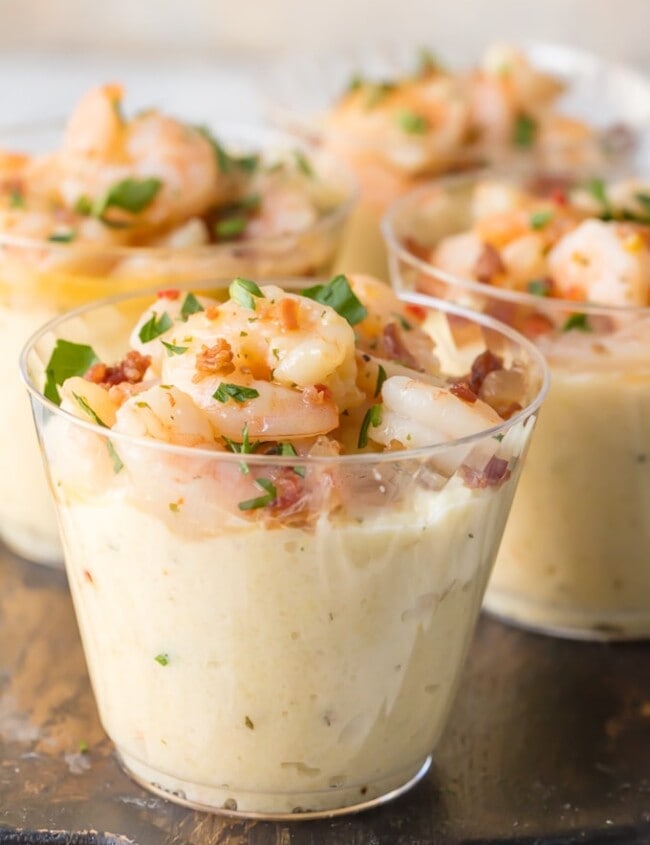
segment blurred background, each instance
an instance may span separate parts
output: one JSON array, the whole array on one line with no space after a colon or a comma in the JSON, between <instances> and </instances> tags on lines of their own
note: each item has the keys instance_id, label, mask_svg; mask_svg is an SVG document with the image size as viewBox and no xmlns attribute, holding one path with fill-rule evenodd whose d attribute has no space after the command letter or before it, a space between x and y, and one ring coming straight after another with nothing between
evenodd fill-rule
<instances>
[{"instance_id":1,"label":"blurred background","mask_svg":"<svg viewBox=\"0 0 650 845\"><path fill-rule=\"evenodd\" d=\"M207 0L40 0L0 0L0 122L5 124L66 113L76 96L96 81L121 80L129 86L129 101L136 105L157 104L183 113L203 104L207 115L256 117L259 109L255 94L256 74L263 74L268 63L296 52L324 55L341 48L398 41L428 46L452 64L467 64L477 57L487 43L495 41L551 41L574 45L650 73L650 54L646 24L650 21L650 0L385 0Z\"/></svg>"}]
</instances>

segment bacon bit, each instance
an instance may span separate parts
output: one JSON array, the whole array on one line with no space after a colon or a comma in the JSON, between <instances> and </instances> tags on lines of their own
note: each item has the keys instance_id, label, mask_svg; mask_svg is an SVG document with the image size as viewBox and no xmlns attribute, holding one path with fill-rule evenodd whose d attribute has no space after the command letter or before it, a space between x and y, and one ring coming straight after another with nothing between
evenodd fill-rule
<instances>
[{"instance_id":1,"label":"bacon bit","mask_svg":"<svg viewBox=\"0 0 650 845\"><path fill-rule=\"evenodd\" d=\"M544 334L548 333L554 329L554 323L546 316L538 312L531 312L522 319L518 329L529 339L533 340Z\"/></svg>"},{"instance_id":2,"label":"bacon bit","mask_svg":"<svg viewBox=\"0 0 650 845\"><path fill-rule=\"evenodd\" d=\"M403 244L406 250L417 258L424 261L428 261L430 257L431 252L430 248L409 237L404 239Z\"/></svg>"},{"instance_id":3,"label":"bacon bit","mask_svg":"<svg viewBox=\"0 0 650 845\"><path fill-rule=\"evenodd\" d=\"M467 487L471 489L485 489L489 487L499 487L509 479L511 474L507 460L494 456L493 455L482 471L463 464L459 469L459 474Z\"/></svg>"},{"instance_id":4,"label":"bacon bit","mask_svg":"<svg viewBox=\"0 0 650 845\"><path fill-rule=\"evenodd\" d=\"M332 400L332 392L325 384L317 384L315 385L305 387L303 391L303 398L307 404L314 405L319 405Z\"/></svg>"},{"instance_id":5,"label":"bacon bit","mask_svg":"<svg viewBox=\"0 0 650 845\"><path fill-rule=\"evenodd\" d=\"M466 381L462 380L451 382L449 389L452 394L463 401L469 404L474 404L477 400L477 396L470 387Z\"/></svg>"},{"instance_id":6,"label":"bacon bit","mask_svg":"<svg viewBox=\"0 0 650 845\"><path fill-rule=\"evenodd\" d=\"M484 283L491 283L495 276L501 273L505 272L506 268L497 249L492 245L484 242L482 251L475 263L473 272L478 281Z\"/></svg>"},{"instance_id":7,"label":"bacon bit","mask_svg":"<svg viewBox=\"0 0 650 845\"><path fill-rule=\"evenodd\" d=\"M195 384L208 376L219 374L227 375L235 369L233 363L234 355L231 347L227 340L223 338L218 338L213 346L208 347L204 344L197 356L196 361L196 372L192 380Z\"/></svg>"},{"instance_id":8,"label":"bacon bit","mask_svg":"<svg viewBox=\"0 0 650 845\"><path fill-rule=\"evenodd\" d=\"M85 569L84 568L83 573L84 577L87 582L91 584L94 584L94 580L92 575L89 570Z\"/></svg>"},{"instance_id":9,"label":"bacon bit","mask_svg":"<svg viewBox=\"0 0 650 845\"><path fill-rule=\"evenodd\" d=\"M114 366L108 366L103 363L98 363L91 366L84 376L85 379L106 388L126 382L136 384L141 382L151 362L151 357L132 349L127 354L124 359Z\"/></svg>"},{"instance_id":10,"label":"bacon bit","mask_svg":"<svg viewBox=\"0 0 650 845\"><path fill-rule=\"evenodd\" d=\"M297 317L298 313L298 304L295 299L287 298L282 298L278 304L279 314L279 320L281 328L285 331L289 331L296 330L299 326Z\"/></svg>"},{"instance_id":11,"label":"bacon bit","mask_svg":"<svg viewBox=\"0 0 650 845\"><path fill-rule=\"evenodd\" d=\"M573 180L567 176L547 174L539 174L528 181L526 187L528 191L542 198L549 198L561 205L566 205L568 200L568 192L572 186Z\"/></svg>"},{"instance_id":12,"label":"bacon bit","mask_svg":"<svg viewBox=\"0 0 650 845\"><path fill-rule=\"evenodd\" d=\"M551 191L549 198L552 202L559 206L564 207L568 206L568 197L566 189L560 188L556 188Z\"/></svg>"},{"instance_id":13,"label":"bacon bit","mask_svg":"<svg viewBox=\"0 0 650 845\"><path fill-rule=\"evenodd\" d=\"M383 356L389 360L395 360L412 369L419 371L422 369L417 360L410 351L405 344L402 335L402 331L397 323L391 322L384 327L382 339L382 346Z\"/></svg>"},{"instance_id":14,"label":"bacon bit","mask_svg":"<svg viewBox=\"0 0 650 845\"><path fill-rule=\"evenodd\" d=\"M208 320L214 320L218 318L220 314L220 307L217 305L210 305L205 310L205 314Z\"/></svg>"},{"instance_id":15,"label":"bacon bit","mask_svg":"<svg viewBox=\"0 0 650 845\"><path fill-rule=\"evenodd\" d=\"M472 363L469 381L469 387L475 394L479 393L484 380L488 373L498 370L503 369L503 359L493 353L488 348L485 351L477 356Z\"/></svg>"},{"instance_id":16,"label":"bacon bit","mask_svg":"<svg viewBox=\"0 0 650 845\"><path fill-rule=\"evenodd\" d=\"M427 315L427 311L425 307L414 303L406 303L405 306L405 311L411 316L420 322L424 321Z\"/></svg>"},{"instance_id":17,"label":"bacon bit","mask_svg":"<svg viewBox=\"0 0 650 845\"><path fill-rule=\"evenodd\" d=\"M177 300L180 295L180 289L165 289L157 292L157 297L160 299L167 299L173 301Z\"/></svg>"},{"instance_id":18,"label":"bacon bit","mask_svg":"<svg viewBox=\"0 0 650 845\"><path fill-rule=\"evenodd\" d=\"M289 511L295 512L298 509L302 509L306 503L306 499L304 496L304 480L290 467L283 467L274 480L274 483L277 495L273 503L269 506L275 514L279 514Z\"/></svg>"}]
</instances>

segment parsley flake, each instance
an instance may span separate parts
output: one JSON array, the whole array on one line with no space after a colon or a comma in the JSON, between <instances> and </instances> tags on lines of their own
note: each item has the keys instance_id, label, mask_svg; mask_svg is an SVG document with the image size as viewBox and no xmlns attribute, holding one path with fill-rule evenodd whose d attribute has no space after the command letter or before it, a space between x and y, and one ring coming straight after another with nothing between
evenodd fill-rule
<instances>
[{"instance_id":1,"label":"parsley flake","mask_svg":"<svg viewBox=\"0 0 650 845\"><path fill-rule=\"evenodd\" d=\"M181 308L181 315L184 321L186 321L190 315L200 312L205 310L195 295L190 292L186 296Z\"/></svg>"},{"instance_id":2,"label":"parsley flake","mask_svg":"<svg viewBox=\"0 0 650 845\"><path fill-rule=\"evenodd\" d=\"M354 293L345 275L338 275L328 283L324 285L317 285L302 291L301 295L333 308L339 315L344 317L352 327L366 318L367 310Z\"/></svg>"},{"instance_id":3,"label":"parsley flake","mask_svg":"<svg viewBox=\"0 0 650 845\"><path fill-rule=\"evenodd\" d=\"M380 425L382 417L382 405L378 404L372 406L367 410L361 425L358 441L357 445L359 449L365 448L368 444L368 431L371 425L374 427Z\"/></svg>"},{"instance_id":4,"label":"parsley flake","mask_svg":"<svg viewBox=\"0 0 650 845\"><path fill-rule=\"evenodd\" d=\"M549 279L539 278L541 279L533 279L528 281L527 286L527 292L534 295L544 297L549 296L551 287Z\"/></svg>"},{"instance_id":5,"label":"parsley flake","mask_svg":"<svg viewBox=\"0 0 650 845\"><path fill-rule=\"evenodd\" d=\"M566 332L574 329L582 331L591 331L591 327L589 325L587 315L584 313L574 313L569 316L562 327L562 331Z\"/></svg>"},{"instance_id":6,"label":"parsley flake","mask_svg":"<svg viewBox=\"0 0 650 845\"><path fill-rule=\"evenodd\" d=\"M425 117L413 111L407 110L401 110L395 114L395 120L397 127L407 134L411 134L418 135L425 134L428 128L428 122Z\"/></svg>"},{"instance_id":7,"label":"parsley flake","mask_svg":"<svg viewBox=\"0 0 650 845\"><path fill-rule=\"evenodd\" d=\"M387 378L387 374L385 370L382 365L378 365L378 369L376 385L374 393L374 397L378 397L381 392L383 384Z\"/></svg>"},{"instance_id":8,"label":"parsley flake","mask_svg":"<svg viewBox=\"0 0 650 845\"><path fill-rule=\"evenodd\" d=\"M99 362L99 358L91 347L86 345L73 343L62 339L58 339L46 367L46 381L44 389L45 397L59 406L61 401L57 387L70 377L84 375L92 365Z\"/></svg>"},{"instance_id":9,"label":"parsley flake","mask_svg":"<svg viewBox=\"0 0 650 845\"><path fill-rule=\"evenodd\" d=\"M236 238L242 234L246 228L248 222L246 216L233 216L217 221L214 226L214 232L218 239L223 240L231 240Z\"/></svg>"},{"instance_id":10,"label":"parsley flake","mask_svg":"<svg viewBox=\"0 0 650 845\"><path fill-rule=\"evenodd\" d=\"M605 220L608 220L612 218L612 212L610 202L607 194L605 182L599 178L594 178L587 183L586 188L589 193L602 207L602 211L600 217Z\"/></svg>"},{"instance_id":11,"label":"parsley flake","mask_svg":"<svg viewBox=\"0 0 650 845\"><path fill-rule=\"evenodd\" d=\"M141 212L151 204L162 186L162 181L156 178L149 178L141 180L126 178L110 187L105 194L92 204L91 211L92 216L103 219L106 212L111 208L115 208L135 214Z\"/></svg>"},{"instance_id":12,"label":"parsley flake","mask_svg":"<svg viewBox=\"0 0 650 845\"><path fill-rule=\"evenodd\" d=\"M73 230L66 231L56 232L52 234L48 237L48 242L59 243L69 243L73 241L76 237L76 232Z\"/></svg>"},{"instance_id":13,"label":"parsley flake","mask_svg":"<svg viewBox=\"0 0 650 845\"><path fill-rule=\"evenodd\" d=\"M530 227L534 230L541 230L553 219L553 212L549 210L545 210L532 213L530 216L529 221Z\"/></svg>"},{"instance_id":14,"label":"parsley flake","mask_svg":"<svg viewBox=\"0 0 650 845\"><path fill-rule=\"evenodd\" d=\"M236 277L229 287L229 293L231 298L244 307L255 310L255 297L260 298L264 296L260 288L255 282L240 277Z\"/></svg>"},{"instance_id":15,"label":"parsley flake","mask_svg":"<svg viewBox=\"0 0 650 845\"><path fill-rule=\"evenodd\" d=\"M172 327L172 320L167 312L163 312L159 317L154 312L151 317L141 328L138 334L140 341L144 343L150 342L163 334Z\"/></svg>"},{"instance_id":16,"label":"parsley flake","mask_svg":"<svg viewBox=\"0 0 650 845\"><path fill-rule=\"evenodd\" d=\"M161 340L162 345L166 348L168 357L171 357L175 355L180 355L186 352L189 347L185 346L180 346L169 343Z\"/></svg>"},{"instance_id":17,"label":"parsley flake","mask_svg":"<svg viewBox=\"0 0 650 845\"><path fill-rule=\"evenodd\" d=\"M269 479L263 478L259 478L254 481L256 485L265 491L264 495L251 499L243 501L238 503L238 508L243 511L258 509L266 506L274 502L277 497L277 491L275 486Z\"/></svg>"},{"instance_id":18,"label":"parsley flake","mask_svg":"<svg viewBox=\"0 0 650 845\"><path fill-rule=\"evenodd\" d=\"M515 120L512 139L514 144L521 148L529 148L534 144L536 137L538 126L536 120L524 112L518 114Z\"/></svg>"},{"instance_id":19,"label":"parsley flake","mask_svg":"<svg viewBox=\"0 0 650 845\"><path fill-rule=\"evenodd\" d=\"M295 149L294 154L295 161L298 168L302 174L309 178L314 178L314 170L312 164L303 152Z\"/></svg>"},{"instance_id":20,"label":"parsley flake","mask_svg":"<svg viewBox=\"0 0 650 845\"><path fill-rule=\"evenodd\" d=\"M114 473L117 474L125 467L112 442L109 439L107 442L107 450L113 464Z\"/></svg>"},{"instance_id":21,"label":"parsley flake","mask_svg":"<svg viewBox=\"0 0 650 845\"><path fill-rule=\"evenodd\" d=\"M9 206L12 208L25 208L25 201L24 196L21 190L15 187L11 191L9 197Z\"/></svg>"},{"instance_id":22,"label":"parsley flake","mask_svg":"<svg viewBox=\"0 0 650 845\"><path fill-rule=\"evenodd\" d=\"M283 456L297 457L297 453L295 448L292 443L288 442L283 442L281 448L280 454ZM293 472L303 478L306 476L306 471L305 467L293 467Z\"/></svg>"},{"instance_id":23,"label":"parsley flake","mask_svg":"<svg viewBox=\"0 0 650 845\"><path fill-rule=\"evenodd\" d=\"M401 314L397 312L391 312L392 314L397 320L404 331L411 331L413 328L412 324Z\"/></svg>"},{"instance_id":24,"label":"parsley flake","mask_svg":"<svg viewBox=\"0 0 650 845\"><path fill-rule=\"evenodd\" d=\"M85 413L98 425L105 428L110 427L105 423L103 422L94 410L83 397L73 392L72 393L73 397Z\"/></svg>"},{"instance_id":25,"label":"parsley flake","mask_svg":"<svg viewBox=\"0 0 650 845\"><path fill-rule=\"evenodd\" d=\"M235 384L222 382L213 395L213 398L222 403L226 403L230 398L240 404L252 399L259 397L259 393L255 388L250 388Z\"/></svg>"},{"instance_id":26,"label":"parsley flake","mask_svg":"<svg viewBox=\"0 0 650 845\"><path fill-rule=\"evenodd\" d=\"M162 666L167 666L169 663L169 655L166 653L160 653L154 657L154 660Z\"/></svg>"}]
</instances>

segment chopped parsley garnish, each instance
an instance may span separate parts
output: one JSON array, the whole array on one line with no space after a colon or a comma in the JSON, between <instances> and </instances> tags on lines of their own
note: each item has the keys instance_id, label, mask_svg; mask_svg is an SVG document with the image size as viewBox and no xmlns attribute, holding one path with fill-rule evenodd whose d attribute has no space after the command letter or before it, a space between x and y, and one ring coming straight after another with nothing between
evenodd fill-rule
<instances>
[{"instance_id":1,"label":"chopped parsley garnish","mask_svg":"<svg viewBox=\"0 0 650 845\"><path fill-rule=\"evenodd\" d=\"M541 230L553 219L553 211L548 210L531 213L529 220L530 227L534 230Z\"/></svg>"},{"instance_id":2,"label":"chopped parsley garnish","mask_svg":"<svg viewBox=\"0 0 650 845\"><path fill-rule=\"evenodd\" d=\"M154 312L151 317L141 328L138 334L140 341L144 343L150 342L166 332L173 324L172 320L167 312L163 312L159 317Z\"/></svg>"},{"instance_id":3,"label":"chopped parsley garnish","mask_svg":"<svg viewBox=\"0 0 650 845\"><path fill-rule=\"evenodd\" d=\"M357 445L359 449L365 448L368 443L368 431L370 426L376 427L381 423L382 415L382 405L378 404L369 408L366 413L362 422Z\"/></svg>"},{"instance_id":4,"label":"chopped parsley garnish","mask_svg":"<svg viewBox=\"0 0 650 845\"><path fill-rule=\"evenodd\" d=\"M404 132L408 134L425 134L428 127L428 122L425 117L413 111L407 110L402 110L396 113L395 118L396 125Z\"/></svg>"},{"instance_id":5,"label":"chopped parsley garnish","mask_svg":"<svg viewBox=\"0 0 650 845\"><path fill-rule=\"evenodd\" d=\"M589 325L587 315L584 313L574 313L569 316L562 327L562 331L567 331L575 329L582 331L591 331L591 327Z\"/></svg>"},{"instance_id":6,"label":"chopped parsley garnish","mask_svg":"<svg viewBox=\"0 0 650 845\"><path fill-rule=\"evenodd\" d=\"M361 74L355 73L350 79L346 87L346 93L350 93L359 90L364 84L364 80Z\"/></svg>"},{"instance_id":7,"label":"chopped parsley garnish","mask_svg":"<svg viewBox=\"0 0 650 845\"><path fill-rule=\"evenodd\" d=\"M60 406L60 399L57 386L62 384L67 379L74 376L83 376L92 365L99 362L99 358L91 347L86 345L73 343L62 339L58 339L46 367L46 381L44 389L45 397Z\"/></svg>"},{"instance_id":8,"label":"chopped parsley garnish","mask_svg":"<svg viewBox=\"0 0 650 845\"><path fill-rule=\"evenodd\" d=\"M378 397L381 392L382 387L388 375L382 365L379 365L375 390L374 397Z\"/></svg>"},{"instance_id":9,"label":"chopped parsley garnish","mask_svg":"<svg viewBox=\"0 0 650 845\"><path fill-rule=\"evenodd\" d=\"M161 340L162 345L166 348L167 354L170 358L175 355L180 355L186 352L189 347L185 346L180 346L169 343Z\"/></svg>"},{"instance_id":10,"label":"chopped parsley garnish","mask_svg":"<svg viewBox=\"0 0 650 845\"><path fill-rule=\"evenodd\" d=\"M77 199L74 206L74 211L81 215L86 216L91 215L93 207L91 200L85 195L80 195Z\"/></svg>"},{"instance_id":11,"label":"chopped parsley garnish","mask_svg":"<svg viewBox=\"0 0 650 845\"><path fill-rule=\"evenodd\" d=\"M635 195L635 198L639 204L643 207L644 211L650 214L650 194L641 192L637 192Z\"/></svg>"},{"instance_id":12,"label":"chopped parsley garnish","mask_svg":"<svg viewBox=\"0 0 650 845\"><path fill-rule=\"evenodd\" d=\"M534 118L522 112L517 115L513 129L513 143L520 148L527 148L532 146L535 142L538 126Z\"/></svg>"},{"instance_id":13,"label":"chopped parsley garnish","mask_svg":"<svg viewBox=\"0 0 650 845\"><path fill-rule=\"evenodd\" d=\"M226 403L230 399L240 404L258 397L259 393L256 389L250 388L235 384L222 382L213 395L213 398L222 403Z\"/></svg>"},{"instance_id":14,"label":"chopped parsley garnish","mask_svg":"<svg viewBox=\"0 0 650 845\"><path fill-rule=\"evenodd\" d=\"M245 216L233 216L217 221L214 226L215 235L221 240L230 240L236 238L244 232L248 221Z\"/></svg>"},{"instance_id":15,"label":"chopped parsley garnish","mask_svg":"<svg viewBox=\"0 0 650 845\"><path fill-rule=\"evenodd\" d=\"M302 151L295 149L294 154L295 160L298 168L302 174L309 178L313 178L315 174L311 163Z\"/></svg>"},{"instance_id":16,"label":"chopped parsley garnish","mask_svg":"<svg viewBox=\"0 0 650 845\"><path fill-rule=\"evenodd\" d=\"M269 479L263 478L259 478L254 481L256 485L265 491L263 495L255 498L243 501L238 503L238 508L243 511L258 509L266 506L274 502L277 497L277 491L275 486Z\"/></svg>"},{"instance_id":17,"label":"chopped parsley garnish","mask_svg":"<svg viewBox=\"0 0 650 845\"><path fill-rule=\"evenodd\" d=\"M95 217L103 219L106 212L111 208L115 208L135 214L141 212L151 204L162 186L162 181L156 178L149 178L141 180L126 178L110 187L103 196L92 204L91 213Z\"/></svg>"},{"instance_id":18,"label":"chopped parsley garnish","mask_svg":"<svg viewBox=\"0 0 650 845\"><path fill-rule=\"evenodd\" d=\"M365 108L369 110L373 108L381 102L387 94L395 89L395 84L387 81L385 82L374 82L369 84L368 89L368 93L365 102Z\"/></svg>"},{"instance_id":19,"label":"chopped parsley garnish","mask_svg":"<svg viewBox=\"0 0 650 845\"><path fill-rule=\"evenodd\" d=\"M78 750L80 754L85 754L89 753L89 747L87 741L83 740L80 740L78 744Z\"/></svg>"},{"instance_id":20,"label":"chopped parsley garnish","mask_svg":"<svg viewBox=\"0 0 650 845\"><path fill-rule=\"evenodd\" d=\"M181 307L181 316L185 321L191 315L205 310L199 301L193 293L188 293Z\"/></svg>"},{"instance_id":21,"label":"chopped parsley garnish","mask_svg":"<svg viewBox=\"0 0 650 845\"><path fill-rule=\"evenodd\" d=\"M110 457L112 461L115 474L117 474L125 467L112 442L109 439L107 442L107 449Z\"/></svg>"},{"instance_id":22,"label":"chopped parsley garnish","mask_svg":"<svg viewBox=\"0 0 650 845\"><path fill-rule=\"evenodd\" d=\"M9 206L12 208L25 208L25 201L23 193L19 189L14 187L11 191L9 197Z\"/></svg>"},{"instance_id":23,"label":"chopped parsley garnish","mask_svg":"<svg viewBox=\"0 0 650 845\"><path fill-rule=\"evenodd\" d=\"M527 292L534 295L544 297L550 295L550 284L548 279L533 279L527 282Z\"/></svg>"},{"instance_id":24,"label":"chopped parsley garnish","mask_svg":"<svg viewBox=\"0 0 650 845\"><path fill-rule=\"evenodd\" d=\"M259 164L259 156L254 154L237 157L230 155L213 135L207 127L203 126L196 126L195 128L210 144L216 157L219 170L222 173L230 173L234 168L238 168L247 173L251 174L256 170Z\"/></svg>"},{"instance_id":25,"label":"chopped parsley garnish","mask_svg":"<svg viewBox=\"0 0 650 845\"><path fill-rule=\"evenodd\" d=\"M603 210L600 216L603 220L608 220L612 218L612 212L610 202L607 195L605 181L599 178L594 178L587 183L586 188L590 195L602 206Z\"/></svg>"},{"instance_id":26,"label":"chopped parsley garnish","mask_svg":"<svg viewBox=\"0 0 650 845\"><path fill-rule=\"evenodd\" d=\"M253 281L238 277L233 281L229 287L229 291L230 297L244 307L255 310L255 302L254 297L263 298L263 293L257 284Z\"/></svg>"},{"instance_id":27,"label":"chopped parsley garnish","mask_svg":"<svg viewBox=\"0 0 650 845\"><path fill-rule=\"evenodd\" d=\"M105 422L104 423L94 410L83 397L73 392L71 393L77 403L92 420L98 425L105 428L110 427Z\"/></svg>"},{"instance_id":28,"label":"chopped parsley garnish","mask_svg":"<svg viewBox=\"0 0 650 845\"><path fill-rule=\"evenodd\" d=\"M232 452L242 454L253 454L257 449L259 444L257 442L253 443L250 442L248 431L248 423L244 423L242 430L242 444L240 444L223 435L223 439ZM249 474L249 465L244 462L240 462L240 469L243 474Z\"/></svg>"},{"instance_id":29,"label":"chopped parsley garnish","mask_svg":"<svg viewBox=\"0 0 650 845\"><path fill-rule=\"evenodd\" d=\"M288 442L283 442L281 448L280 454L283 456L297 457L297 453L292 443ZM293 467L293 471L298 475L303 478L305 477L306 473L305 467Z\"/></svg>"},{"instance_id":30,"label":"chopped parsley garnish","mask_svg":"<svg viewBox=\"0 0 650 845\"><path fill-rule=\"evenodd\" d=\"M302 291L302 295L334 309L338 314L346 319L352 327L367 317L367 310L354 293L345 275L338 275L328 283L324 285L317 285Z\"/></svg>"},{"instance_id":31,"label":"chopped parsley garnish","mask_svg":"<svg viewBox=\"0 0 650 845\"><path fill-rule=\"evenodd\" d=\"M160 653L154 657L154 660L162 666L167 666L169 663L169 655L166 653Z\"/></svg>"},{"instance_id":32,"label":"chopped parsley garnish","mask_svg":"<svg viewBox=\"0 0 650 845\"><path fill-rule=\"evenodd\" d=\"M48 239L49 242L60 243L69 243L73 241L76 237L76 233L73 229L65 232L56 232L49 236Z\"/></svg>"}]
</instances>

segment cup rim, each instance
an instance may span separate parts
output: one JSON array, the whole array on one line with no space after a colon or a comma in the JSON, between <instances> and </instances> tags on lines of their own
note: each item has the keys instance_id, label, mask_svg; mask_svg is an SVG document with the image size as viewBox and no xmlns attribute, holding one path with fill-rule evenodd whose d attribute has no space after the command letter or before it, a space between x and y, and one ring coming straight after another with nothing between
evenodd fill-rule
<instances>
[{"instance_id":1,"label":"cup rim","mask_svg":"<svg viewBox=\"0 0 650 845\"><path fill-rule=\"evenodd\" d=\"M544 356L534 344L514 329L493 318L436 298L416 293L400 294L398 299L432 310L439 310L468 320L500 334L523 349L529 357L528 369L535 365L540 375L540 384L535 396L527 405L510 418L474 434L429 446L391 452L357 453L333 456L290 456L247 454L243 459L242 454L166 443L157 440L101 428L90 420L86 421L66 411L51 401L33 384L29 371L29 357L39 341L67 321L78 318L91 311L131 300L155 297L161 287L155 286L141 291L115 295L90 302L52 318L31 335L22 348L19 358L19 374L30 396L49 412L93 433L127 445L159 450L169 454L239 463L243 460L249 465L302 466L325 467L331 465L381 464L408 460L419 460L441 454L457 446L470 445L485 439L503 434L538 411L549 389L550 371ZM217 280L198 284L185 283L173 287L178 290L206 294L217 289L226 289L231 280ZM282 280L283 289L293 292L314 284L315 279L303 279ZM261 280L263 284L279 280Z\"/></svg>"},{"instance_id":2,"label":"cup rim","mask_svg":"<svg viewBox=\"0 0 650 845\"><path fill-rule=\"evenodd\" d=\"M241 133L244 137L248 136L261 154L273 139L287 143L281 145L282 150L288 151L297 148L314 153L331 165L337 177L341 176L341 187L345 194L336 205L324 213L309 227L300 231L253 238L247 240L205 244L187 247L105 244L94 242L75 241L68 243L55 242L39 238L11 234L0 231L0 247L10 247L24 249L41 249L46 248L56 254L84 253L89 254L109 254L114 256L152 258L172 254L179 254L185 257L213 256L239 248L260 249L277 247L283 244L289 245L299 238L329 229L344 221L350 214L359 197L358 181L350 167L339 157L317 144L311 143L297 133L252 121L222 120L207 127L221 140L228 144L228 137ZM64 130L67 118L50 118L39 121L0 126L0 143L7 137L17 134L41 133ZM257 137L262 135L262 140L258 142Z\"/></svg>"},{"instance_id":3,"label":"cup rim","mask_svg":"<svg viewBox=\"0 0 650 845\"><path fill-rule=\"evenodd\" d=\"M455 288L478 295L547 311L580 312L589 315L631 315L650 316L650 306L606 304L565 299L558 297L539 297L534 294L483 283L451 273L417 257L404 246L396 234L394 222L404 207L434 189L445 189L478 182L482 178L504 179L512 183L518 183L524 174L534 175L535 171L528 168L517 171L514 178L511 171L498 168L486 168L476 172L452 175L430 180L398 198L391 204L382 217L380 227L390 258L396 258L427 276L437 279Z\"/></svg>"}]
</instances>

